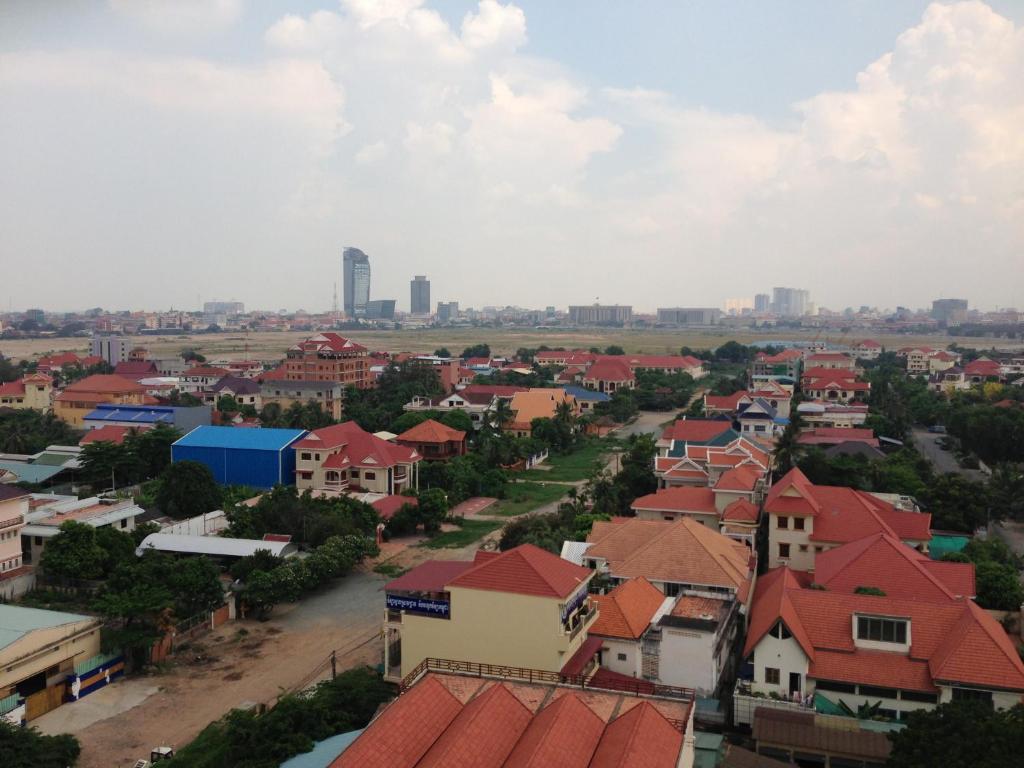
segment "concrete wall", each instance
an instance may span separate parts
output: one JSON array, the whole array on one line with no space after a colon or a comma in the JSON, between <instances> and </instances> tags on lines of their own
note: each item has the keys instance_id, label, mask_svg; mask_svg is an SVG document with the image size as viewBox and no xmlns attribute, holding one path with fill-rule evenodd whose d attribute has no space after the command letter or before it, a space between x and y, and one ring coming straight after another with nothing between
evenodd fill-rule
<instances>
[{"instance_id":1,"label":"concrete wall","mask_svg":"<svg viewBox=\"0 0 1024 768\"><path fill-rule=\"evenodd\" d=\"M401 623L402 655L401 673L403 678L425 658L432 657L486 663L505 664L551 671L558 671L580 646L587 635L584 629L571 638L562 628L559 599L454 587L450 589L451 619L446 619L404 614ZM587 619L589 625L597 616L596 604Z\"/></svg>"},{"instance_id":2,"label":"concrete wall","mask_svg":"<svg viewBox=\"0 0 1024 768\"><path fill-rule=\"evenodd\" d=\"M789 697L789 674L800 673L803 693L807 692L806 676L808 669L808 660L796 640L791 637L786 639L778 639L767 633L757 645L754 652L754 679L751 686L754 691L765 694L775 693L785 697ZM778 685L766 683L766 668L777 668L780 673Z\"/></svg>"},{"instance_id":3,"label":"concrete wall","mask_svg":"<svg viewBox=\"0 0 1024 768\"><path fill-rule=\"evenodd\" d=\"M686 628L663 627L662 632L659 675L661 682L668 685L693 688L703 693L713 692L718 682L718 670L714 655L716 633Z\"/></svg>"},{"instance_id":4,"label":"concrete wall","mask_svg":"<svg viewBox=\"0 0 1024 768\"><path fill-rule=\"evenodd\" d=\"M601 666L614 672L624 675L641 678L641 643L637 640L628 640L617 638L602 638L603 642L601 656ZM624 656L624 659L619 659L620 655Z\"/></svg>"},{"instance_id":5,"label":"concrete wall","mask_svg":"<svg viewBox=\"0 0 1024 768\"><path fill-rule=\"evenodd\" d=\"M35 630L0 650L0 699L15 692L15 686L22 681L56 666L63 672L73 668L74 662L88 659L100 653L100 622L96 619L89 619L56 627Z\"/></svg>"}]
</instances>

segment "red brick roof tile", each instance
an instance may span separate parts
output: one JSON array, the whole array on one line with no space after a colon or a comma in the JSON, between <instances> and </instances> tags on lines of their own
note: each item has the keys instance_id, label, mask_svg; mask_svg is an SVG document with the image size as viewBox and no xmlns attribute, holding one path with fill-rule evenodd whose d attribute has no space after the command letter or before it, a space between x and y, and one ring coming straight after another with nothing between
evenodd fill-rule
<instances>
[{"instance_id":1,"label":"red brick roof tile","mask_svg":"<svg viewBox=\"0 0 1024 768\"><path fill-rule=\"evenodd\" d=\"M570 693L557 698L537 713L523 734L505 763L505 768L587 768L604 730L605 724L595 713L574 694Z\"/></svg>"},{"instance_id":2,"label":"red brick roof tile","mask_svg":"<svg viewBox=\"0 0 1024 768\"><path fill-rule=\"evenodd\" d=\"M418 443L435 443L460 442L466 438L466 432L453 429L442 423L432 419L428 419L396 436L396 441L404 441Z\"/></svg>"},{"instance_id":3,"label":"red brick roof tile","mask_svg":"<svg viewBox=\"0 0 1024 768\"><path fill-rule=\"evenodd\" d=\"M607 594L593 596L599 607L599 616L589 630L589 634L610 637L637 639L647 630L653 617L665 600L664 594L641 576L624 582Z\"/></svg>"},{"instance_id":4,"label":"red brick roof tile","mask_svg":"<svg viewBox=\"0 0 1024 768\"><path fill-rule=\"evenodd\" d=\"M590 763L590 768L672 768L676 767L683 736L659 711L647 701L643 701L620 716L607 726Z\"/></svg>"},{"instance_id":5,"label":"red brick roof tile","mask_svg":"<svg viewBox=\"0 0 1024 768\"><path fill-rule=\"evenodd\" d=\"M571 595L593 576L592 570L571 563L554 554L530 544L523 544L500 555L486 560L452 580L448 586L548 597L563 598Z\"/></svg>"}]
</instances>

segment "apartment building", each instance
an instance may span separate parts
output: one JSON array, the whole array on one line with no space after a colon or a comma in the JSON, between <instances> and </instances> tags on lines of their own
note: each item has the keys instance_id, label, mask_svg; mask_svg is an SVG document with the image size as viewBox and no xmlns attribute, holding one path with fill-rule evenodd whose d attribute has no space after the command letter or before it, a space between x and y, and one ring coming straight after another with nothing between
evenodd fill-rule
<instances>
[{"instance_id":1,"label":"apartment building","mask_svg":"<svg viewBox=\"0 0 1024 768\"><path fill-rule=\"evenodd\" d=\"M16 410L25 409L33 409L48 412L51 408L51 401L53 389L53 381L51 377L41 373L33 373L25 376L17 380L0 384L0 408L7 408Z\"/></svg>"},{"instance_id":2,"label":"apartment building","mask_svg":"<svg viewBox=\"0 0 1024 768\"><path fill-rule=\"evenodd\" d=\"M288 349L283 367L284 380L306 382L317 381L338 382L342 387L353 386L359 388L368 388L372 384L369 373L368 349L334 332L324 332L311 337Z\"/></svg>"}]
</instances>

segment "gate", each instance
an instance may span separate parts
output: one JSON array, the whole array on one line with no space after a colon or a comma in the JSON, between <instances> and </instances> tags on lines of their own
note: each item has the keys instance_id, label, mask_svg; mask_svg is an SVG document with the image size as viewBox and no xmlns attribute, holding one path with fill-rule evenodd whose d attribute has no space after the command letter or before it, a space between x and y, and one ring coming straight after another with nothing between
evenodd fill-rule
<instances>
[{"instance_id":1,"label":"gate","mask_svg":"<svg viewBox=\"0 0 1024 768\"><path fill-rule=\"evenodd\" d=\"M32 694L26 698L26 720L30 721L60 706L64 701L66 690L66 684L62 682L58 684Z\"/></svg>"}]
</instances>

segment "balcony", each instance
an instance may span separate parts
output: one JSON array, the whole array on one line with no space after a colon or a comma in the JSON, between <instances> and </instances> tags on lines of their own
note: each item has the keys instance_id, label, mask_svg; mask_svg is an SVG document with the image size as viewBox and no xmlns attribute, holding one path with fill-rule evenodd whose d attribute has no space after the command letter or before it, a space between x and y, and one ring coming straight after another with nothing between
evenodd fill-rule
<instances>
[{"instance_id":1,"label":"balcony","mask_svg":"<svg viewBox=\"0 0 1024 768\"><path fill-rule=\"evenodd\" d=\"M406 479L408 475L408 469L403 466L396 466L393 471L393 476L394 480L398 481Z\"/></svg>"},{"instance_id":2,"label":"balcony","mask_svg":"<svg viewBox=\"0 0 1024 768\"><path fill-rule=\"evenodd\" d=\"M0 521L0 530L4 529L23 525L24 521L23 517L21 515L17 516L17 517L2 521Z\"/></svg>"}]
</instances>

